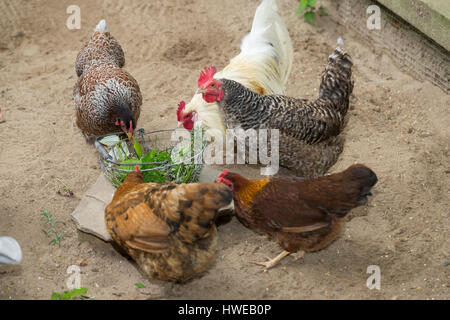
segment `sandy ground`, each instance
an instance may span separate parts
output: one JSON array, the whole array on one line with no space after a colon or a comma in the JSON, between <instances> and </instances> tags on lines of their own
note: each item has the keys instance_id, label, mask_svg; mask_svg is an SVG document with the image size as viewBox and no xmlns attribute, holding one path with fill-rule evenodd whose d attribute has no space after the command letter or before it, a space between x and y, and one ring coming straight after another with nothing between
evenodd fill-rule
<instances>
[{"instance_id":1,"label":"sandy ground","mask_svg":"<svg viewBox=\"0 0 450 320\"><path fill-rule=\"evenodd\" d=\"M194 92L199 71L206 65L215 64L220 70L239 50L240 39L250 30L252 16L260 0L243 1L233 0L211 2L206 0L146 1L76 1L81 9L81 30L66 29L66 9L73 1L2 1L0 5L0 105L6 122L0 124L0 235L11 235L20 242L24 255L21 265L0 268L0 299L49 299L52 292L66 290L67 267L87 258L87 266L81 267L81 283L95 299L251 299L346 299L450 299L450 272L449 213L450 170L449 153L450 130L449 113L450 97L429 83L418 81L398 69L387 55L328 17L314 26L307 25L295 12L299 3L295 0L278 0L281 14L289 29L295 49L295 61L288 87L288 95L310 98L316 97L321 72L338 36L345 37L347 51L353 56L355 87L352 98L345 150L331 172L339 171L356 162L365 163L377 173L379 180L369 205L351 212L343 235L328 248L295 261L289 256L276 268L264 274L250 262L278 254L280 250L276 243L243 227L235 220L220 228L220 258L204 276L182 285L147 280L131 262L118 253L108 244L78 235L70 216L83 194L96 180L100 172L95 149L87 145L76 127L72 91L76 78L74 67L76 54L101 18L106 18L110 30L122 45L126 56L126 68L139 82L144 100L139 126L149 130L176 126L175 109L180 99L189 100ZM45 208L62 220L57 229L67 232L59 246L49 246L41 216ZM381 290L369 290L366 285L368 265L379 265L381 272ZM57 178L65 180L75 193L73 199L57 196ZM145 284L144 290L134 286L138 282Z\"/></svg>"}]
</instances>

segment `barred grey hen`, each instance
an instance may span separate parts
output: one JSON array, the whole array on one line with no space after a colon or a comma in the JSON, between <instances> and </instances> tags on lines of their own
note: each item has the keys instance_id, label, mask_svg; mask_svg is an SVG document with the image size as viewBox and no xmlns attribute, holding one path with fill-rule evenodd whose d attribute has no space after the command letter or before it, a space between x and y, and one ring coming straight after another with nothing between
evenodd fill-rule
<instances>
[{"instance_id":1,"label":"barred grey hen","mask_svg":"<svg viewBox=\"0 0 450 320\"><path fill-rule=\"evenodd\" d=\"M205 68L198 81L198 90L202 95L204 100L209 103L217 101L227 128L258 129L279 129L280 136L279 147L280 165L294 171L297 175L305 177L314 177L322 175L336 162L343 149L344 139L341 133L346 124L346 117L349 104L349 97L353 89L353 82L351 78L351 69L353 64L350 56L341 49L337 47L328 59L328 63L322 76L318 98L312 102L306 99L298 99L280 95L261 95L250 90L235 81L227 79L214 79L215 67Z\"/></svg>"}]
</instances>

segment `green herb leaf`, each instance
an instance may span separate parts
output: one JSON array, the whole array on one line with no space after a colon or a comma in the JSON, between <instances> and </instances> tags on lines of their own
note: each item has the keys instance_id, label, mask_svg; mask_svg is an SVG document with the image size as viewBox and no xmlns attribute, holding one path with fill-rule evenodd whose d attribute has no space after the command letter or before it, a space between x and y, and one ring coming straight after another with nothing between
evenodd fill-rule
<instances>
[{"instance_id":1,"label":"green herb leaf","mask_svg":"<svg viewBox=\"0 0 450 320\"><path fill-rule=\"evenodd\" d=\"M66 291L62 294L57 292L53 292L51 298L51 300L69 300L73 297L85 294L88 290L87 288L82 287L78 289L74 289L70 291Z\"/></svg>"},{"instance_id":2,"label":"green herb leaf","mask_svg":"<svg viewBox=\"0 0 450 320\"><path fill-rule=\"evenodd\" d=\"M141 162L144 163L148 163L155 162L154 159L155 161L154 157L155 159L155 154L152 152L147 153L142 159L141 157Z\"/></svg>"},{"instance_id":3,"label":"green herb leaf","mask_svg":"<svg viewBox=\"0 0 450 320\"><path fill-rule=\"evenodd\" d=\"M307 7L308 3L308 0L300 0L300 6L296 12L298 14L302 13Z\"/></svg>"},{"instance_id":4,"label":"green herb leaf","mask_svg":"<svg viewBox=\"0 0 450 320\"><path fill-rule=\"evenodd\" d=\"M53 291L51 298L51 300L61 300L62 298L61 299L62 295L60 293L54 292Z\"/></svg>"},{"instance_id":5,"label":"green herb leaf","mask_svg":"<svg viewBox=\"0 0 450 320\"><path fill-rule=\"evenodd\" d=\"M145 288L145 286L141 283L136 283L135 286L139 288Z\"/></svg>"},{"instance_id":6,"label":"green herb leaf","mask_svg":"<svg viewBox=\"0 0 450 320\"><path fill-rule=\"evenodd\" d=\"M315 5L317 1L318 0L308 0L308 7L312 8L316 6Z\"/></svg>"},{"instance_id":7,"label":"green herb leaf","mask_svg":"<svg viewBox=\"0 0 450 320\"><path fill-rule=\"evenodd\" d=\"M134 163L142 163L142 160L140 159L132 158L120 162L121 164ZM135 169L135 165L130 165L132 166L120 166L120 169L127 170L131 171ZM128 174L128 173L124 171L120 171L125 175L125 178ZM143 167L140 165L138 165L138 168L140 169Z\"/></svg>"},{"instance_id":8,"label":"green herb leaf","mask_svg":"<svg viewBox=\"0 0 450 320\"><path fill-rule=\"evenodd\" d=\"M133 137L134 141L134 148L139 159L141 158L142 152L142 148L138 141Z\"/></svg>"},{"instance_id":9,"label":"green herb leaf","mask_svg":"<svg viewBox=\"0 0 450 320\"><path fill-rule=\"evenodd\" d=\"M314 24L315 16L315 12L309 11L304 14L304 17L307 22L311 24Z\"/></svg>"}]
</instances>

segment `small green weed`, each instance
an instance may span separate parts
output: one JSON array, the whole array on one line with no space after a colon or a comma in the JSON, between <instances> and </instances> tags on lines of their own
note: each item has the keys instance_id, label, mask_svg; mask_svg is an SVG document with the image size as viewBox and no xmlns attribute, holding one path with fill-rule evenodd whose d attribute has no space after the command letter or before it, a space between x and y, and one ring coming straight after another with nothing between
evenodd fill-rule
<instances>
[{"instance_id":1,"label":"small green weed","mask_svg":"<svg viewBox=\"0 0 450 320\"><path fill-rule=\"evenodd\" d=\"M300 0L299 3L300 5L296 12L298 14L299 14L303 13L304 18L307 23L314 24L315 22L316 14L316 6L317 0ZM321 16L327 16L328 14L325 10L325 8L321 5L320 5L317 11L320 17Z\"/></svg>"},{"instance_id":2,"label":"small green weed","mask_svg":"<svg viewBox=\"0 0 450 320\"><path fill-rule=\"evenodd\" d=\"M83 295L89 290L86 288L82 287L78 289L74 289L70 291L64 291L64 293L53 292L51 298L51 300L70 300L75 297L79 297L79 299L84 300L91 299L90 297Z\"/></svg>"},{"instance_id":3,"label":"small green weed","mask_svg":"<svg viewBox=\"0 0 450 320\"><path fill-rule=\"evenodd\" d=\"M65 197L71 197L75 194L73 192L67 184L62 180L57 178L58 185L58 189L57 194L58 194Z\"/></svg>"},{"instance_id":4,"label":"small green weed","mask_svg":"<svg viewBox=\"0 0 450 320\"><path fill-rule=\"evenodd\" d=\"M67 232L63 232L59 233L56 229L56 223L63 223L60 221L56 221L57 217L50 214L47 210L43 210L41 221L44 221L50 228L49 232L44 230L45 233L49 238L53 233L54 237L49 243L49 245L59 244L57 245L60 246L60 242L62 238L66 233Z\"/></svg>"}]
</instances>

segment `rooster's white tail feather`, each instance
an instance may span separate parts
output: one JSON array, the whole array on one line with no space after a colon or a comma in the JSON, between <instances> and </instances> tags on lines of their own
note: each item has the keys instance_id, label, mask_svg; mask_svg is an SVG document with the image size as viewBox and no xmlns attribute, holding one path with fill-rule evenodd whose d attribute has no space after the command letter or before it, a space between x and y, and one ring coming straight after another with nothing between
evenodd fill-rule
<instances>
[{"instance_id":1,"label":"rooster's white tail feather","mask_svg":"<svg viewBox=\"0 0 450 320\"><path fill-rule=\"evenodd\" d=\"M216 78L223 77L237 81L255 91L267 94L281 94L285 93L285 86L292 67L293 57L293 50L292 43L287 28L278 13L278 8L275 0L263 0L256 10L252 25L251 32L244 37L241 44L241 53L231 60L230 64L224 69L223 73L219 73ZM255 83L255 78L261 88L253 88L247 84L250 82ZM243 64L249 66L253 69L248 71L248 68L242 68ZM249 71L253 75L247 74ZM249 79L250 75L253 79Z\"/></svg>"}]
</instances>

